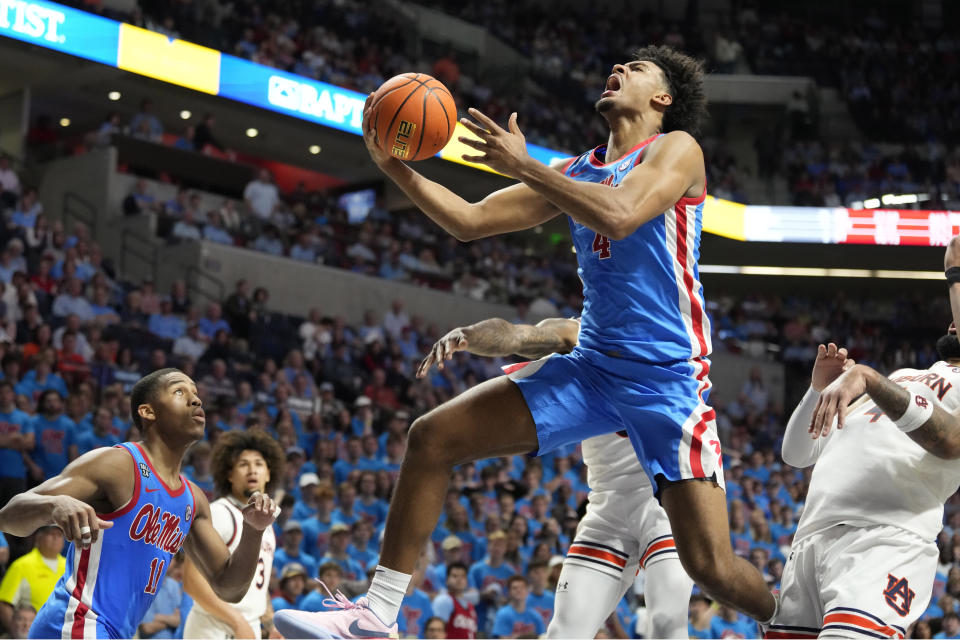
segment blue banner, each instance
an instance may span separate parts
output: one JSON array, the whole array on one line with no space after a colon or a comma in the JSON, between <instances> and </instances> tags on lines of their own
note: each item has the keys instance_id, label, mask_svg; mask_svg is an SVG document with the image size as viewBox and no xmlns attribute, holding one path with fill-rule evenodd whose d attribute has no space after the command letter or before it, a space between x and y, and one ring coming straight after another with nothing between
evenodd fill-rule
<instances>
[{"instance_id":1,"label":"blue banner","mask_svg":"<svg viewBox=\"0 0 960 640\"><path fill-rule=\"evenodd\" d=\"M0 35L12 38L112 66L117 67L119 23L105 18L50 2L39 0L29 2L21 0L3 0L0 4Z\"/></svg>"}]
</instances>

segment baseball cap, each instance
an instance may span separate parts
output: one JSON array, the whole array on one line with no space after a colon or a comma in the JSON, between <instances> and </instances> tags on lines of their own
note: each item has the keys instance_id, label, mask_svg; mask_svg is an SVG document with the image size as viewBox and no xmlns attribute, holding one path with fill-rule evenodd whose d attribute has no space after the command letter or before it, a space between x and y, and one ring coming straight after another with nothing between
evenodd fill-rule
<instances>
[{"instance_id":1,"label":"baseball cap","mask_svg":"<svg viewBox=\"0 0 960 640\"><path fill-rule=\"evenodd\" d=\"M302 564L295 562L291 562L284 566L281 575L281 581L298 575L306 576L306 571Z\"/></svg>"},{"instance_id":2,"label":"baseball cap","mask_svg":"<svg viewBox=\"0 0 960 640\"><path fill-rule=\"evenodd\" d=\"M333 524L329 530L329 534L333 534L343 532L350 532L350 527L346 524L342 522L338 522Z\"/></svg>"},{"instance_id":3,"label":"baseball cap","mask_svg":"<svg viewBox=\"0 0 960 640\"><path fill-rule=\"evenodd\" d=\"M548 562L548 568L552 569L553 567L558 566L563 564L564 560L563 556L555 555L550 558Z\"/></svg>"},{"instance_id":4,"label":"baseball cap","mask_svg":"<svg viewBox=\"0 0 960 640\"><path fill-rule=\"evenodd\" d=\"M356 408L362 407L371 406L372 403L370 398L364 395L360 395L356 400L355 403Z\"/></svg>"},{"instance_id":5,"label":"baseball cap","mask_svg":"<svg viewBox=\"0 0 960 640\"><path fill-rule=\"evenodd\" d=\"M491 541L501 539L506 539L506 533L501 530L496 530L487 536L488 541Z\"/></svg>"},{"instance_id":6,"label":"baseball cap","mask_svg":"<svg viewBox=\"0 0 960 640\"><path fill-rule=\"evenodd\" d=\"M299 480L299 487L303 488L312 484L319 484L320 480L318 475L311 472L309 472L302 475Z\"/></svg>"},{"instance_id":7,"label":"baseball cap","mask_svg":"<svg viewBox=\"0 0 960 640\"><path fill-rule=\"evenodd\" d=\"M287 448L285 452L286 456L288 457L294 454L299 454L305 457L306 455L304 449L298 446L294 445Z\"/></svg>"},{"instance_id":8,"label":"baseball cap","mask_svg":"<svg viewBox=\"0 0 960 640\"><path fill-rule=\"evenodd\" d=\"M462 542L459 537L454 535L450 535L445 538L442 542L442 550L450 550L462 547Z\"/></svg>"},{"instance_id":9,"label":"baseball cap","mask_svg":"<svg viewBox=\"0 0 960 640\"><path fill-rule=\"evenodd\" d=\"M321 391L333 391L334 387L332 383L328 382L322 382L319 387Z\"/></svg>"},{"instance_id":10,"label":"baseball cap","mask_svg":"<svg viewBox=\"0 0 960 640\"><path fill-rule=\"evenodd\" d=\"M290 519L292 520L287 521L283 528L284 533L291 531L296 530L302 531L302 525L298 520L294 520Z\"/></svg>"}]
</instances>

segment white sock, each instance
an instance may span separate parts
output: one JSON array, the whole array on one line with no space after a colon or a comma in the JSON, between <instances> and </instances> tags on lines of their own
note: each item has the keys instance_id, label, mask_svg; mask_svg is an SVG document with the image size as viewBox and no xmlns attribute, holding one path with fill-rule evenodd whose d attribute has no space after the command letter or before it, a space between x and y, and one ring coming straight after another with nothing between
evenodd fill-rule
<instances>
[{"instance_id":1,"label":"white sock","mask_svg":"<svg viewBox=\"0 0 960 640\"><path fill-rule=\"evenodd\" d=\"M367 595L370 610L388 627L395 623L404 597L412 576L378 565Z\"/></svg>"}]
</instances>

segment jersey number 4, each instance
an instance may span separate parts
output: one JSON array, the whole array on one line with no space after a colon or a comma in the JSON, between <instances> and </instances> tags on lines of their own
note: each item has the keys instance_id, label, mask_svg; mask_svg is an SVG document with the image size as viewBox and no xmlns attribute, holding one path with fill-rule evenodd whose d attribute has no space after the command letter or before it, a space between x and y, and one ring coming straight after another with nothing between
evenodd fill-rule
<instances>
[{"instance_id":1,"label":"jersey number 4","mask_svg":"<svg viewBox=\"0 0 960 640\"><path fill-rule=\"evenodd\" d=\"M146 586L144 592L148 594L156 594L158 584L164 572L165 560L161 560L157 558L152 558L150 566L150 575Z\"/></svg>"},{"instance_id":2,"label":"jersey number 4","mask_svg":"<svg viewBox=\"0 0 960 640\"><path fill-rule=\"evenodd\" d=\"M598 254L598 258L602 260L610 258L612 254L610 250L611 242L608 238L596 232L592 247L593 252Z\"/></svg>"}]
</instances>

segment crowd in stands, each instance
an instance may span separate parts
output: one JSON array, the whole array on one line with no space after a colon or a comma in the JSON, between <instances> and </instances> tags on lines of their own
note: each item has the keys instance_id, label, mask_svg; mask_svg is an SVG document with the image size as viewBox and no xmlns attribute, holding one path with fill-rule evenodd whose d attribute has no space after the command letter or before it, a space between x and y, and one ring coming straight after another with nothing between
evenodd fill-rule
<instances>
[{"instance_id":1,"label":"crowd in stands","mask_svg":"<svg viewBox=\"0 0 960 640\"><path fill-rule=\"evenodd\" d=\"M0 161L3 211L0 239L0 502L56 473L84 451L140 437L129 416L129 393L136 379L155 368L177 365L196 380L206 408L208 438L191 449L185 473L212 496L210 453L219 433L239 429L265 429L286 451L272 594L274 607L326 607L312 577L352 597L366 590L411 420L500 371L501 361L459 355L421 381L412 374L428 348L448 329L406 312L400 299L381 317L369 311L357 325L317 308L301 319L271 311L268 290L242 280L224 301L198 304L181 281L160 292L153 282L126 282L79 224L70 229L48 219L34 191ZM552 613L552 591L588 491L578 446L537 458L518 456L463 465L455 472L441 517L401 612L401 632L420 637L452 614L452 595L462 594L477 603L482 635L510 636L540 633ZM767 357L808 372L816 343L831 339L849 347L852 357L887 371L904 366L926 366L935 359L932 346L948 322L948 309L917 314L918 302L910 293L898 298L730 295L717 291L708 297L716 349ZM810 471L787 468L778 458L779 442L788 409L757 370L730 401L716 405L724 449L732 544L777 586L805 496ZM32 542L9 538L10 550L0 552L7 578L0 585L0 622L14 635L30 618L44 587L35 576L58 561L49 551L63 541L54 529ZM370 242L391 225L405 243L432 233L437 247L450 249L449 264L490 265L491 270L539 268L517 278L573 280L556 274L552 260L523 258L497 238L474 254L432 231L382 212L377 227L358 227ZM948 503L935 596L912 637L954 632L960 591L960 501L956 495ZM691 632L706 637L756 636L752 622L697 595L691 603ZM141 629L142 637L176 637L189 605L178 587L179 568L172 568L162 595ZM604 634L633 637L644 621L641 572L636 590L627 594ZM142 182L131 196L130 207L159 207ZM575 292L555 303L558 315L576 315L581 301ZM186 192L176 199L188 212L192 197ZM326 236L331 242L350 232L341 228Z\"/></svg>"}]
</instances>

